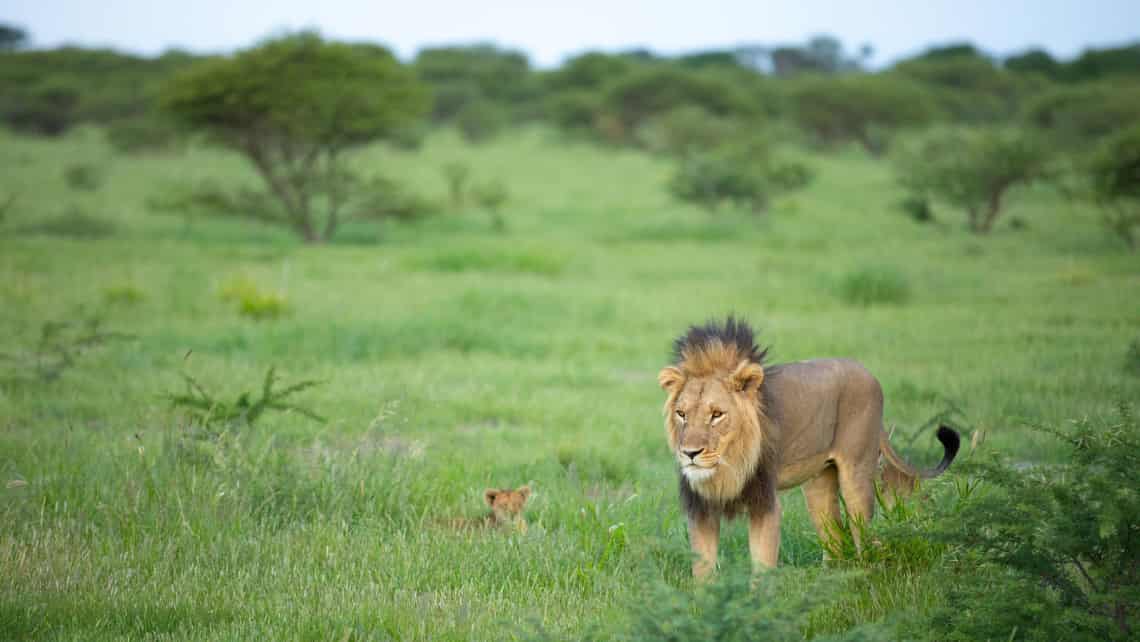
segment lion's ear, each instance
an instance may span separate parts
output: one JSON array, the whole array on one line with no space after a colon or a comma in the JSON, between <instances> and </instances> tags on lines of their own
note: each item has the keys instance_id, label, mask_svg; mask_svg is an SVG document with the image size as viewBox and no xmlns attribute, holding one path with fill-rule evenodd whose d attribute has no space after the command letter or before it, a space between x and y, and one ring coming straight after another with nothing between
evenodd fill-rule
<instances>
[{"instance_id":1,"label":"lion's ear","mask_svg":"<svg viewBox=\"0 0 1140 642\"><path fill-rule=\"evenodd\" d=\"M489 489L491 488L485 490L484 494L484 498L486 502L489 506L493 506L494 501L497 496L499 492L497 489Z\"/></svg>"},{"instance_id":2,"label":"lion's ear","mask_svg":"<svg viewBox=\"0 0 1140 642\"><path fill-rule=\"evenodd\" d=\"M764 372L762 366L747 360L742 360L730 377L730 381L734 390L742 392L753 393L758 390L764 378Z\"/></svg>"},{"instance_id":3,"label":"lion's ear","mask_svg":"<svg viewBox=\"0 0 1140 642\"><path fill-rule=\"evenodd\" d=\"M671 392L676 392L684 382L685 378L681 370L674 366L668 366L661 370L658 376L659 385L664 389Z\"/></svg>"},{"instance_id":4,"label":"lion's ear","mask_svg":"<svg viewBox=\"0 0 1140 642\"><path fill-rule=\"evenodd\" d=\"M519 487L516 491L522 498L524 502L527 500L531 492L531 488L527 485Z\"/></svg>"}]
</instances>

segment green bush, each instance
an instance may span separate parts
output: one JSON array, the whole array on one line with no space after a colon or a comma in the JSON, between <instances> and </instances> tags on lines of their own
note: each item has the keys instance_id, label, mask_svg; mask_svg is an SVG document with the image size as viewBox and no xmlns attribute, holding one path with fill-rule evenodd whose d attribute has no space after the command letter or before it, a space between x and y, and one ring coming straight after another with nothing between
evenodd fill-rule
<instances>
[{"instance_id":1,"label":"green bush","mask_svg":"<svg viewBox=\"0 0 1140 642\"><path fill-rule=\"evenodd\" d=\"M924 525L925 536L949 546L939 581L946 588L946 603L925 621L915 622L912 633L922 638L942 640L1020 639L1029 640L1133 640L1140 607L1140 538L1136 533L1140 508L1140 427L1129 404L1120 404L1116 417L1099 421L1080 420L1068 431L1037 427L1036 432L1056 438L1067 447L1066 464L1023 466L998 456L965 461L961 471L981 486L948 512Z\"/></svg>"},{"instance_id":2,"label":"green bush","mask_svg":"<svg viewBox=\"0 0 1140 642\"><path fill-rule=\"evenodd\" d=\"M219 297L222 301L234 303L240 315L257 320L272 320L288 315L291 311L289 304L284 294L264 290L251 280L244 278L232 279L222 286L219 292Z\"/></svg>"},{"instance_id":3,"label":"green bush","mask_svg":"<svg viewBox=\"0 0 1140 642\"><path fill-rule=\"evenodd\" d=\"M118 233L118 225L104 218L93 215L83 208L76 205L67 206L60 214L18 228L15 233L25 235L42 235L76 239L91 240L108 238Z\"/></svg>"},{"instance_id":4,"label":"green bush","mask_svg":"<svg viewBox=\"0 0 1140 642\"><path fill-rule=\"evenodd\" d=\"M487 100L477 100L468 103L459 111L455 118L456 125L466 140L473 143L484 142L492 138L502 130L508 123L508 117L503 108L499 107Z\"/></svg>"},{"instance_id":5,"label":"green bush","mask_svg":"<svg viewBox=\"0 0 1140 642\"><path fill-rule=\"evenodd\" d=\"M1140 124L1140 83L1121 81L1058 87L1041 94L1028 103L1024 111L1024 118L1027 123L1048 135L1059 144L1079 149L1129 127Z\"/></svg>"},{"instance_id":6,"label":"green bush","mask_svg":"<svg viewBox=\"0 0 1140 642\"><path fill-rule=\"evenodd\" d=\"M650 151L681 155L705 151L724 145L739 138L748 128L735 118L714 115L699 106L686 105L674 108L663 114L650 120L637 131L636 135L639 143Z\"/></svg>"},{"instance_id":7,"label":"green bush","mask_svg":"<svg viewBox=\"0 0 1140 642\"><path fill-rule=\"evenodd\" d=\"M941 57L930 59L904 61L894 68L892 73L911 79L928 88L931 98L941 113L958 122L971 123L990 123L1008 120L1017 114L1021 101L1043 85L1042 81L1016 75L998 67L987 58L975 55Z\"/></svg>"},{"instance_id":8,"label":"green bush","mask_svg":"<svg viewBox=\"0 0 1140 642\"><path fill-rule=\"evenodd\" d=\"M113 121L106 126L105 133L108 142L116 151L124 153L138 153L168 151L175 148L182 142L183 137L174 124L158 115L148 115L140 117Z\"/></svg>"},{"instance_id":9,"label":"green bush","mask_svg":"<svg viewBox=\"0 0 1140 642\"><path fill-rule=\"evenodd\" d=\"M92 163L71 163L64 168L63 175L66 183L70 189L78 191L97 191L103 183L105 175L102 167Z\"/></svg>"},{"instance_id":10,"label":"green bush","mask_svg":"<svg viewBox=\"0 0 1140 642\"><path fill-rule=\"evenodd\" d=\"M894 268L884 267L867 267L850 272L843 277L839 287L839 294L844 301L850 304L867 306L881 304L903 304L910 298L910 285L905 275Z\"/></svg>"},{"instance_id":11,"label":"green bush","mask_svg":"<svg viewBox=\"0 0 1140 642\"><path fill-rule=\"evenodd\" d=\"M1137 249L1136 229L1140 227L1140 123L1106 139L1094 153L1088 167L1094 196L1102 212L1101 220L1105 227L1124 241L1133 252Z\"/></svg>"},{"instance_id":12,"label":"green bush","mask_svg":"<svg viewBox=\"0 0 1140 642\"><path fill-rule=\"evenodd\" d=\"M738 81L711 71L688 70L669 65L659 64L637 68L632 72L617 79L605 88L603 95L603 110L614 118L615 134L624 142L633 142L636 130L654 118L682 106L695 106L716 117L735 117L749 120L761 116L761 107Z\"/></svg>"},{"instance_id":13,"label":"green bush","mask_svg":"<svg viewBox=\"0 0 1140 642\"><path fill-rule=\"evenodd\" d=\"M899 208L915 221L921 223L933 222L934 218L933 210L928 197L913 194L905 197L899 202Z\"/></svg>"},{"instance_id":14,"label":"green bush","mask_svg":"<svg viewBox=\"0 0 1140 642\"><path fill-rule=\"evenodd\" d=\"M978 234L989 233L1000 216L1008 190L1046 177L1051 157L1047 148L1033 135L1019 129L949 129L934 131L920 138L896 157L896 173L901 184L908 189L913 197L942 199L966 212L970 230Z\"/></svg>"},{"instance_id":15,"label":"green bush","mask_svg":"<svg viewBox=\"0 0 1140 642\"><path fill-rule=\"evenodd\" d=\"M681 200L695 203L713 212L725 202L737 207L747 207L756 212L763 212L772 198L782 193L804 187L811 181L813 174L809 168L797 163L772 161L765 145L758 142L725 146L707 152L687 154L680 162L669 184L670 193Z\"/></svg>"},{"instance_id":16,"label":"green bush","mask_svg":"<svg viewBox=\"0 0 1140 642\"><path fill-rule=\"evenodd\" d=\"M935 118L937 111L931 92L912 80L888 74L836 77L819 77L793 81L788 96L793 117L800 127L814 136L818 142L827 145L852 141L860 143L870 154L879 155L886 151L890 135L897 130L925 125Z\"/></svg>"},{"instance_id":17,"label":"green bush","mask_svg":"<svg viewBox=\"0 0 1140 642\"><path fill-rule=\"evenodd\" d=\"M257 220L287 226L309 243L330 240L344 218L375 215L383 210L366 205L374 200L371 193L355 198L369 183L348 170L344 153L355 147L390 136L416 122L428 107L426 91L387 50L374 46L326 42L316 35L308 33L271 40L236 55L198 63L165 85L161 102L169 115L186 126L208 133L212 140L245 156L259 173L267 189L263 203L273 202L275 206L255 209ZM228 211L241 217L243 208ZM367 203L353 209L353 200Z\"/></svg>"}]
</instances>

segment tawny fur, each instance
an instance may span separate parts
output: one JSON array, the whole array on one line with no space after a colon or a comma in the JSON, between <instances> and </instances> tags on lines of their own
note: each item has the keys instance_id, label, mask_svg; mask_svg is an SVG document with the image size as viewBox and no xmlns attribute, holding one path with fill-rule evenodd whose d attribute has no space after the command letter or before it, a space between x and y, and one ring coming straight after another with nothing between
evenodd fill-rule
<instances>
[{"instance_id":1,"label":"tawny fur","mask_svg":"<svg viewBox=\"0 0 1140 642\"><path fill-rule=\"evenodd\" d=\"M839 493L843 496L849 519L864 525L874 513L874 477L881 457L884 461L884 479L902 493L912 489L919 478L932 477L946 468L958 450L958 435L945 426L937 434L945 449L944 461L933 471L917 471L894 452L882 427L883 398L879 382L855 361L821 360L767 367L761 362L766 352L754 344L752 330L744 323L730 318L723 323L691 328L675 342L676 363L661 370L658 381L668 394L664 405L666 438L681 470L681 496L689 522L690 538L695 554L694 573L700 576L714 568L720 519L746 510L750 516L750 548L755 565L774 566L779 544L779 504L776 491L803 485L812 521L825 545L829 543L839 517ZM857 548L860 544L858 529L854 528Z\"/></svg>"},{"instance_id":2,"label":"tawny fur","mask_svg":"<svg viewBox=\"0 0 1140 642\"><path fill-rule=\"evenodd\" d=\"M484 500L492 511L479 518L453 518L449 523L450 527L457 530L494 529L501 528L513 528L524 534L527 530L527 523L523 514L525 505L531 494L531 488L525 485L516 489L497 489L489 488L484 491Z\"/></svg>"}]
</instances>

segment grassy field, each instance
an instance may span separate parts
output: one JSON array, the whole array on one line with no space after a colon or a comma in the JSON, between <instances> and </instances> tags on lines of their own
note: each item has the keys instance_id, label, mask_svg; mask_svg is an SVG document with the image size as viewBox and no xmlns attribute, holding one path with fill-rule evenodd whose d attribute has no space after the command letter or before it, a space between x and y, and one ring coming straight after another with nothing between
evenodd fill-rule
<instances>
[{"instance_id":1,"label":"grassy field","mask_svg":"<svg viewBox=\"0 0 1140 642\"><path fill-rule=\"evenodd\" d=\"M735 311L757 326L775 361L845 355L864 362L883 382L896 443L914 462L936 461L940 450L924 423L955 407L959 428L986 431L986 445L1027 461L1049 461L1058 451L1024 429L1106 414L1117 400L1140 399L1140 379L1124 368L1129 345L1140 333L1140 262L1096 225L1096 212L1067 202L1045 186L1017 195L1005 222L988 238L966 234L960 215L942 208L937 224L919 225L900 213L889 166L854 152L804 156L818 173L810 189L778 200L766 216L698 210L672 202L664 188L671 166L659 158L559 141L550 131L526 130L478 148L440 132L417 154L370 147L356 161L442 199L444 163L470 162L476 179L502 178L512 191L502 235L476 207L413 224L352 225L330 246L306 247L279 230L219 220L190 220L151 213L145 203L177 182L210 177L235 184L256 179L239 158L206 149L159 157L114 157L94 129L54 142L0 136L0 187L18 198L0 227L0 353L0 457L0 639L97 640L174 639L503 639L525 634L522 620L574 639L593 627L619 626L636 612L645 581L689 589L687 543L660 419L662 395L654 381L673 337L689 324ZM294 400L329 419L318 424L294 412L268 414L252 427L201 440L163 396L184 391L183 372L224 400L257 389L271 365L288 381L325 381ZM942 599L938 588L918 575L860 588L853 600L818 606L811 622L819 632L920 612ZM84 352L53 381L36 377L36 348L45 322L77 322L98 315L104 329L131 335ZM531 482L527 534L455 532L447 519L481 514L483 488ZM781 562L804 584L826 570L798 491L786 492ZM280 295L288 307L281 318L254 321L223 294L245 288ZM883 278L903 288L899 302L859 306L848 299ZM746 533L734 523L721 546L724 568L747 566ZM64 167L90 163L105 172L101 186L87 191L68 188Z\"/></svg>"}]
</instances>

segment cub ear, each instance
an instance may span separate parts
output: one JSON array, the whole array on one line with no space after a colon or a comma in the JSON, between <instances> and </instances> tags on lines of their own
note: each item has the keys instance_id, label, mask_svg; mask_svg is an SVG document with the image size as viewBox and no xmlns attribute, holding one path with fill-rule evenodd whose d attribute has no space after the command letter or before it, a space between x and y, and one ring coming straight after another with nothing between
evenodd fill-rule
<instances>
[{"instance_id":1,"label":"cub ear","mask_svg":"<svg viewBox=\"0 0 1140 642\"><path fill-rule=\"evenodd\" d=\"M764 372L762 366L747 360L742 360L730 376L730 382L734 390L741 392L753 393L758 390L764 378Z\"/></svg>"},{"instance_id":2,"label":"cub ear","mask_svg":"<svg viewBox=\"0 0 1140 642\"><path fill-rule=\"evenodd\" d=\"M674 366L668 366L661 370L658 376L659 385L664 389L671 392L676 392L683 385L685 378L681 370Z\"/></svg>"},{"instance_id":3,"label":"cub ear","mask_svg":"<svg viewBox=\"0 0 1140 642\"><path fill-rule=\"evenodd\" d=\"M484 490L484 497L485 501L489 506L493 506L494 500L500 492L496 489L489 489Z\"/></svg>"},{"instance_id":4,"label":"cub ear","mask_svg":"<svg viewBox=\"0 0 1140 642\"><path fill-rule=\"evenodd\" d=\"M516 491L522 498L524 502L527 500L531 492L531 488L527 485L519 487Z\"/></svg>"}]
</instances>

